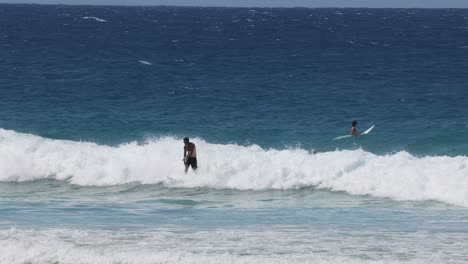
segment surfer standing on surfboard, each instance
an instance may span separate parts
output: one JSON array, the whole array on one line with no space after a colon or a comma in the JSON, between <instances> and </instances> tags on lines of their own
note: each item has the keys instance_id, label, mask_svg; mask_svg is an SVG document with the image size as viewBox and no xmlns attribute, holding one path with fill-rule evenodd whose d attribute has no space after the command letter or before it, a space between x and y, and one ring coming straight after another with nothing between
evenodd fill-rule
<instances>
[{"instance_id":1,"label":"surfer standing on surfboard","mask_svg":"<svg viewBox=\"0 0 468 264\"><path fill-rule=\"evenodd\" d=\"M358 122L354 120L352 123L352 125L350 133L352 136L357 136L361 133L358 133L356 129L357 123Z\"/></svg>"},{"instance_id":2,"label":"surfer standing on surfboard","mask_svg":"<svg viewBox=\"0 0 468 264\"><path fill-rule=\"evenodd\" d=\"M183 141L184 141L184 159L183 159L185 167L185 175L188 171L189 166L191 166L194 171L197 170L197 164L196 151L196 147L194 143L190 142L189 143L189 138L185 137Z\"/></svg>"}]
</instances>

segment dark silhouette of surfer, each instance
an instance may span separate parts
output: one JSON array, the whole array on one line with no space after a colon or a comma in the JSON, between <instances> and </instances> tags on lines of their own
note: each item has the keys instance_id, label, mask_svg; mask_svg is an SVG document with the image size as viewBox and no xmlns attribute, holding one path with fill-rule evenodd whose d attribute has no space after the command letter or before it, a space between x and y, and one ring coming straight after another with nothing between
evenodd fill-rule
<instances>
[{"instance_id":1,"label":"dark silhouette of surfer","mask_svg":"<svg viewBox=\"0 0 468 264\"><path fill-rule=\"evenodd\" d=\"M357 132L356 128L357 126L357 122L355 119L352 123L351 132L350 130L350 135L355 136L357 136L361 133Z\"/></svg>"},{"instance_id":2,"label":"dark silhouette of surfer","mask_svg":"<svg viewBox=\"0 0 468 264\"><path fill-rule=\"evenodd\" d=\"M189 172L188 171L188 168L191 166L194 171L197 170L197 163L196 152L196 148L195 144L189 141L189 138L185 137L183 141L184 141L184 159L183 159L185 167L185 173Z\"/></svg>"}]
</instances>

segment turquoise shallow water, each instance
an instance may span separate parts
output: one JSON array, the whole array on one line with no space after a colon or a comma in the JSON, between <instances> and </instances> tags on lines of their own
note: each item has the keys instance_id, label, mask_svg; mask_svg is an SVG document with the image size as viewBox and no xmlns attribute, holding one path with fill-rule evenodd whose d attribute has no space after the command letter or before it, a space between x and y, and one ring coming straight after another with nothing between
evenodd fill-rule
<instances>
[{"instance_id":1,"label":"turquoise shallow water","mask_svg":"<svg viewBox=\"0 0 468 264\"><path fill-rule=\"evenodd\" d=\"M462 263L468 258L464 253L468 234L466 230L468 211L464 208L433 202L397 202L365 196L353 196L308 188L295 190L275 191L235 191L200 188L192 189L168 188L163 185L123 185L103 188L74 186L57 181L40 181L25 183L1 183L2 220L0 236L2 245L2 262L15 261L22 259L43 263L57 261L66 263L75 261L78 256L87 256L82 261L137 262L159 263L164 262L237 262L277 263L286 261L324 263L348 262L357 263L379 263L384 259L385 263L423 263L427 261ZM29 253L27 257L20 257L22 249Z\"/></svg>"},{"instance_id":2,"label":"turquoise shallow water","mask_svg":"<svg viewBox=\"0 0 468 264\"><path fill-rule=\"evenodd\" d=\"M385 263L423 263L427 261L463 263L467 256L463 254L467 235L466 229L468 210L435 202L399 202L367 196L351 196L343 193L315 190L310 188L279 191L235 191L200 188L168 188L163 185L123 185L103 188L74 186L57 181L42 180L28 183L1 183L1 212L3 216L1 225L2 261L19 261L20 249L29 252L27 259L33 262L69 262L79 255L85 255L88 260L118 262L146 262L150 263L169 262L227 261L232 262L280 262L287 261L329 263L337 262L376 263L385 259ZM50 253L51 246L57 249Z\"/></svg>"},{"instance_id":3,"label":"turquoise shallow water","mask_svg":"<svg viewBox=\"0 0 468 264\"><path fill-rule=\"evenodd\" d=\"M468 10L368 9L270 9L0 5L0 97L0 263L467 263L468 209L468 120L466 114L468 100L466 66ZM199 172L183 174L181 139L188 135L198 147ZM360 132L375 124L371 135L334 141L335 137L346 134L355 118Z\"/></svg>"}]
</instances>

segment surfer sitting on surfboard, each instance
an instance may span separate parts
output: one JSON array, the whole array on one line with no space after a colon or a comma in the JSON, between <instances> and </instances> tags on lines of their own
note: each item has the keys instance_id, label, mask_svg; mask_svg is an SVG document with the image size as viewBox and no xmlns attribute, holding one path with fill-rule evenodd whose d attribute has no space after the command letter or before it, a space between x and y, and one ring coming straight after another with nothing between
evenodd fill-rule
<instances>
[{"instance_id":1,"label":"surfer sitting on surfboard","mask_svg":"<svg viewBox=\"0 0 468 264\"><path fill-rule=\"evenodd\" d=\"M352 127L350 133L350 135L355 136L357 136L361 133L358 133L356 129L357 123L358 122L354 120L352 123Z\"/></svg>"},{"instance_id":2,"label":"surfer sitting on surfboard","mask_svg":"<svg viewBox=\"0 0 468 264\"><path fill-rule=\"evenodd\" d=\"M189 142L189 138L185 137L183 141L184 141L184 159L183 159L185 167L185 172L186 174L190 165L194 171L197 170L197 164L196 151L196 147L194 143Z\"/></svg>"}]
</instances>

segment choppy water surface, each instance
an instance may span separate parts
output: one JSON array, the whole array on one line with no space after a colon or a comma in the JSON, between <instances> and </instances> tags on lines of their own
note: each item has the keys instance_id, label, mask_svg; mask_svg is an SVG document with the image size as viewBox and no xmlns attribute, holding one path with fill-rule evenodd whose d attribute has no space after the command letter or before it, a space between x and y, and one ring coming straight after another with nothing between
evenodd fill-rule
<instances>
[{"instance_id":1,"label":"choppy water surface","mask_svg":"<svg viewBox=\"0 0 468 264\"><path fill-rule=\"evenodd\" d=\"M468 10L367 9L276 9L4 5L0 5L0 246L0 263L468 263L468 144L467 93ZM183 175L181 139L188 135L197 146L199 170ZM331 139L348 133L353 119L357 119L359 132L375 124L375 128L370 135L340 140Z\"/></svg>"}]
</instances>

